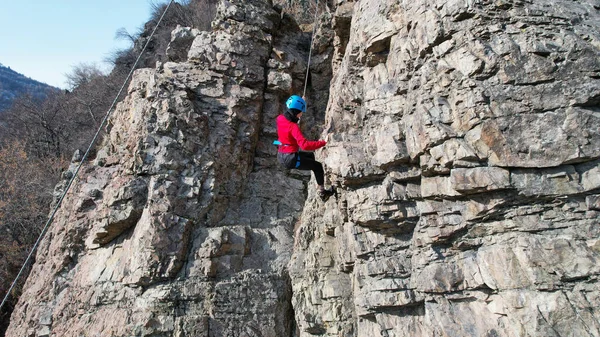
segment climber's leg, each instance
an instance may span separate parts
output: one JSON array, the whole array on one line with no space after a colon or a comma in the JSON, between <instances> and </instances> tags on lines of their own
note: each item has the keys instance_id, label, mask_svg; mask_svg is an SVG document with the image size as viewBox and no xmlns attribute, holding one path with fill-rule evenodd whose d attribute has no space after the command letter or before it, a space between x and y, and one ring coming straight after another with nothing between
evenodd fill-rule
<instances>
[{"instance_id":1,"label":"climber's leg","mask_svg":"<svg viewBox=\"0 0 600 337\"><path fill-rule=\"evenodd\" d=\"M325 202L329 197L335 193L332 187L325 189L324 184L324 172L323 167L321 163L315 160L314 153L310 152L299 152L298 156L299 164L296 169L305 170L312 170L313 173L318 186L318 191L320 198Z\"/></svg>"},{"instance_id":2,"label":"climber's leg","mask_svg":"<svg viewBox=\"0 0 600 337\"><path fill-rule=\"evenodd\" d=\"M308 152L298 152L298 157L299 165L295 168L301 170L311 170L315 177L316 181L319 186L319 189L323 189L324 181L324 172L323 167L321 163L315 160L314 153Z\"/></svg>"}]
</instances>

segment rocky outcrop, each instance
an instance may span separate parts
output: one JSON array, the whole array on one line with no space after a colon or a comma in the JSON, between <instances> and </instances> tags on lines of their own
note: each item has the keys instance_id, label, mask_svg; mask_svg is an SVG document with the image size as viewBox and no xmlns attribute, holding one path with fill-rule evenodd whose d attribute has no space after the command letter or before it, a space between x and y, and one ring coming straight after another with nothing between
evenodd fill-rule
<instances>
[{"instance_id":1,"label":"rocky outcrop","mask_svg":"<svg viewBox=\"0 0 600 337\"><path fill-rule=\"evenodd\" d=\"M287 17L282 18L269 1L221 1L211 33L179 27L173 31L171 43L166 53L170 61L136 72L124 101L118 105L109 122L108 133L93 162L85 163L78 182L68 196L38 251L37 260L18 306L15 310L7 336L289 336L295 331L289 275L286 271L293 245L293 228L299 217L306 197L307 176L280 169L275 158L276 149L271 143L276 137L273 122L287 97L301 88L304 81L308 48L305 34ZM326 99L321 105L313 103L311 112L323 121Z\"/></svg>"},{"instance_id":2,"label":"rocky outcrop","mask_svg":"<svg viewBox=\"0 0 600 337\"><path fill-rule=\"evenodd\" d=\"M324 205L310 200L305 207L290 268L299 336L599 336L600 330L598 304L599 215L595 206L599 190L600 122L597 105L600 92L599 12L595 2L537 1L461 1L429 2L356 1L340 3L332 22L341 46L332 59L337 60L327 115L329 144L321 155L329 171L331 181L338 186L338 198Z\"/></svg>"},{"instance_id":3,"label":"rocky outcrop","mask_svg":"<svg viewBox=\"0 0 600 337\"><path fill-rule=\"evenodd\" d=\"M600 7L593 1L348 1L328 1L319 20L309 81L309 112L303 116L303 128L310 138L328 138L328 145L316 155L325 163L329 182L337 187L337 195L324 203L316 197L310 175L280 169L271 142L276 136L273 121L288 95L302 91L310 40L288 13L266 0L221 1L210 33L178 26L165 53L169 61L136 72L126 98L112 115L107 135L93 162L85 163L82 174L39 249L36 262L6 336L294 336L395 337L406 336L600 336L599 242L600 180L600 80Z\"/></svg>"}]
</instances>

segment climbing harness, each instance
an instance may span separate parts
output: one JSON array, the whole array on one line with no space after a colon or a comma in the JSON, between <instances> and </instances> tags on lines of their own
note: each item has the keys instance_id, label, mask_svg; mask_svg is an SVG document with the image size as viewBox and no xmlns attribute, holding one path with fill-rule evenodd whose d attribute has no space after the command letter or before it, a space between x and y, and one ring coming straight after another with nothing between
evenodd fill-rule
<instances>
[{"instance_id":1,"label":"climbing harness","mask_svg":"<svg viewBox=\"0 0 600 337\"><path fill-rule=\"evenodd\" d=\"M135 69L161 22L169 9L176 0L171 0L165 9L141 51L131 70L128 75L103 119L89 146L86 151L68 183L39 236L27 257L15 279L8 290L0 306L0 311L1 311L20 277L24 271L38 245L49 227L52 223L56 214L78 174L81 168L91 151L102 129L110 116L112 111L125 87L132 75Z\"/></svg>"}]
</instances>

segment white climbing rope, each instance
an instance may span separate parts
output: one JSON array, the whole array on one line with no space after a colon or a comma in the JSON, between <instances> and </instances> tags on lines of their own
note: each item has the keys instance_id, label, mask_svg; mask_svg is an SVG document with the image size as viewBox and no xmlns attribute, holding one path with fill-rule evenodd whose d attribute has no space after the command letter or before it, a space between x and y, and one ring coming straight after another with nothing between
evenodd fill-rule
<instances>
[{"instance_id":1,"label":"white climbing rope","mask_svg":"<svg viewBox=\"0 0 600 337\"><path fill-rule=\"evenodd\" d=\"M117 102L118 99L132 75L137 65L160 24L169 9L175 0L171 0L165 9L145 44L128 75L107 112L102 121L90 144L75 171L72 177L69 181L40 234L38 238L27 257L15 279L12 283L3 300L0 306L0 312L8 299L17 282L21 276L44 235L51 224L67 193L72 185L95 143L101 131L104 126Z\"/></svg>"},{"instance_id":2,"label":"white climbing rope","mask_svg":"<svg viewBox=\"0 0 600 337\"><path fill-rule=\"evenodd\" d=\"M313 44L314 39L317 25L318 11L319 0L317 0L316 3L315 13L312 33L308 59L307 68L304 87L303 96L304 97L306 96L306 92L309 73L310 67Z\"/></svg>"}]
</instances>

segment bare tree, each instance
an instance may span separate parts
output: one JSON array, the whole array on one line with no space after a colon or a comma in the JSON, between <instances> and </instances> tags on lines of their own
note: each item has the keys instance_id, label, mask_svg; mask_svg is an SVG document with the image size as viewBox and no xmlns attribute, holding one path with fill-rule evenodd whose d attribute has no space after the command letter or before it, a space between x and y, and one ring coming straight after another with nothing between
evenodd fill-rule
<instances>
[{"instance_id":1,"label":"bare tree","mask_svg":"<svg viewBox=\"0 0 600 337\"><path fill-rule=\"evenodd\" d=\"M70 90L72 90L87 83L88 83L97 78L104 76L103 72L100 69L96 64L82 63L73 67L70 73L66 74L67 82L69 86Z\"/></svg>"},{"instance_id":2,"label":"bare tree","mask_svg":"<svg viewBox=\"0 0 600 337\"><path fill-rule=\"evenodd\" d=\"M55 159L42 161L27 153L25 143L18 141L12 141L0 146L0 290L0 294L5 295L23 264L31 248L39 235L48 213L48 205L51 201L53 188L58 179L60 170L66 163ZM21 278L13 290L10 299L0 313L0 335L2 335L8 324L8 318L20 294L25 278Z\"/></svg>"},{"instance_id":3,"label":"bare tree","mask_svg":"<svg viewBox=\"0 0 600 337\"><path fill-rule=\"evenodd\" d=\"M59 158L63 153L61 145L66 136L64 132L65 125L63 116L65 109L63 102L57 97L61 93L51 92L46 100L41 102L31 95L27 94L20 97L16 100L11 108L3 113L1 117L6 131L2 136L6 138L23 140L29 152L34 153L37 157L42 158L51 155Z\"/></svg>"},{"instance_id":4,"label":"bare tree","mask_svg":"<svg viewBox=\"0 0 600 337\"><path fill-rule=\"evenodd\" d=\"M138 38L140 33L136 33L132 34L127 31L123 26L116 31L115 35L115 39L118 40L124 40L129 42L133 45L136 41Z\"/></svg>"}]
</instances>

